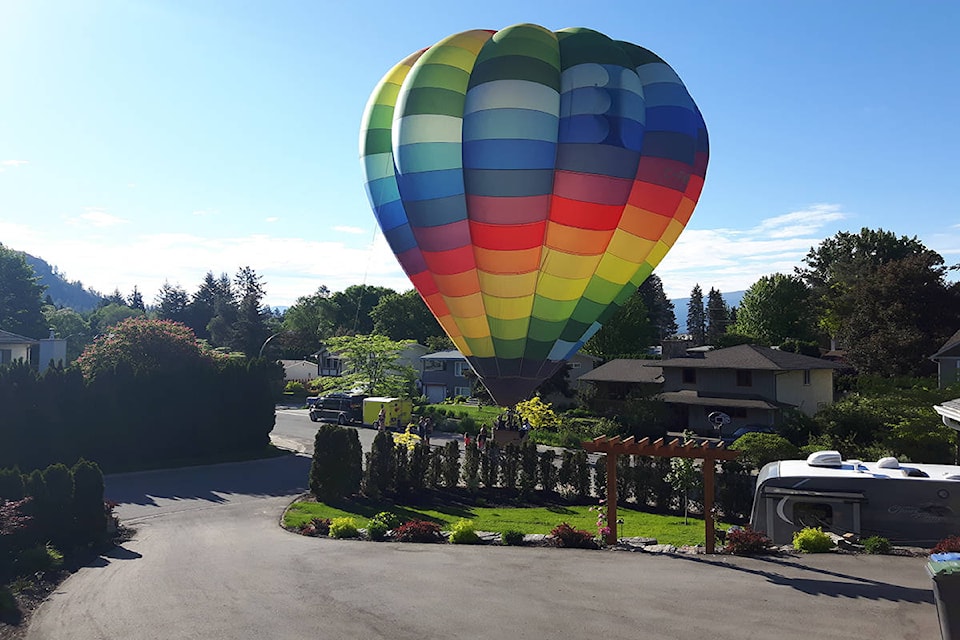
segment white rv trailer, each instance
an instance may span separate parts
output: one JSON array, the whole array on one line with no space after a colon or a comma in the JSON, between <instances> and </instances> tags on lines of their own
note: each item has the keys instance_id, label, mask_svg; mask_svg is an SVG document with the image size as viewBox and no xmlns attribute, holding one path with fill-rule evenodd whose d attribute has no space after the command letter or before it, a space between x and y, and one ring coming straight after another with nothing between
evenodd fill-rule
<instances>
[{"instance_id":1,"label":"white rv trailer","mask_svg":"<svg viewBox=\"0 0 960 640\"><path fill-rule=\"evenodd\" d=\"M884 458L876 462L844 461L837 451L822 451L810 455L806 460L786 460L769 463L759 472L751 516L751 525L755 530L762 531L776 544L789 544L795 531L811 526L839 534L851 532L863 537L882 536L896 543L929 548L947 536L960 535L960 466L950 465L899 463L896 458Z\"/></svg>"}]
</instances>

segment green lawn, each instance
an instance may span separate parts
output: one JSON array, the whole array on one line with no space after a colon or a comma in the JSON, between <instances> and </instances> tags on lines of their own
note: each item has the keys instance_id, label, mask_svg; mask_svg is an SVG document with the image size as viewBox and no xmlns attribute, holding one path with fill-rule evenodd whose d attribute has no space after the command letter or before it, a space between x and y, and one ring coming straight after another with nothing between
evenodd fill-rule
<instances>
[{"instance_id":1,"label":"green lawn","mask_svg":"<svg viewBox=\"0 0 960 640\"><path fill-rule=\"evenodd\" d=\"M380 511L392 511L404 519L423 519L435 521L444 529L448 529L460 518L472 520L477 530L498 532L510 529L532 534L546 534L562 522L596 533L596 514L586 506L511 507L473 507L462 506L426 508L371 501L339 503L336 507L314 502L295 502L284 515L284 526L292 528L316 518L353 517L361 528L365 526L367 520ZM686 526L682 517L653 514L622 507L617 514L624 521L618 528L619 537L643 537L656 538L659 542L678 546L700 544L704 542L704 524L702 519L691 518Z\"/></svg>"},{"instance_id":2,"label":"green lawn","mask_svg":"<svg viewBox=\"0 0 960 640\"><path fill-rule=\"evenodd\" d=\"M461 412L474 419L480 424L485 424L489 427L496 417L504 411L502 408L493 406L482 406L467 404L447 404L441 403L426 406L446 411L448 417L459 419Z\"/></svg>"}]
</instances>

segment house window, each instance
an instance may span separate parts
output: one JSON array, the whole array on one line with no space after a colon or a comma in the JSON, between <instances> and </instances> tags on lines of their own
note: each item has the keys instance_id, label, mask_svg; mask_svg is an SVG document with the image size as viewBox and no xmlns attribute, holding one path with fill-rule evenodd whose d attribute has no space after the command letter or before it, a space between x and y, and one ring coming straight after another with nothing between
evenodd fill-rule
<instances>
[{"instance_id":1,"label":"house window","mask_svg":"<svg viewBox=\"0 0 960 640\"><path fill-rule=\"evenodd\" d=\"M688 384L696 384L696 370L692 368L684 368L682 371L682 377L683 383Z\"/></svg>"},{"instance_id":2,"label":"house window","mask_svg":"<svg viewBox=\"0 0 960 640\"><path fill-rule=\"evenodd\" d=\"M804 370L803 373L803 385L806 386L810 386L811 384L811 371L809 370Z\"/></svg>"},{"instance_id":3,"label":"house window","mask_svg":"<svg viewBox=\"0 0 960 640\"><path fill-rule=\"evenodd\" d=\"M0 364L10 364L12 359L12 349L0 349Z\"/></svg>"},{"instance_id":4,"label":"house window","mask_svg":"<svg viewBox=\"0 0 960 640\"><path fill-rule=\"evenodd\" d=\"M752 371L748 370L736 370L736 382L737 386L742 387L748 387L752 386Z\"/></svg>"},{"instance_id":5,"label":"house window","mask_svg":"<svg viewBox=\"0 0 960 640\"><path fill-rule=\"evenodd\" d=\"M424 360L424 371L440 371L444 370L445 361L437 360Z\"/></svg>"},{"instance_id":6,"label":"house window","mask_svg":"<svg viewBox=\"0 0 960 640\"><path fill-rule=\"evenodd\" d=\"M458 386L454 388L454 396L460 396L468 398L471 396L471 391L470 387Z\"/></svg>"},{"instance_id":7,"label":"house window","mask_svg":"<svg viewBox=\"0 0 960 640\"><path fill-rule=\"evenodd\" d=\"M456 362L454 368L454 373L456 377L465 377L465 372L469 365L465 362Z\"/></svg>"}]
</instances>

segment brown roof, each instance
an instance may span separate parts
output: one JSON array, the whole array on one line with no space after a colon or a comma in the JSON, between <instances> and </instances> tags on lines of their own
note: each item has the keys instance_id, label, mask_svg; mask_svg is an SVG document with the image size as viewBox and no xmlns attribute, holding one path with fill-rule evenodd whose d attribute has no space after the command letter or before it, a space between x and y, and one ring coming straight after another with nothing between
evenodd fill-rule
<instances>
[{"instance_id":1,"label":"brown roof","mask_svg":"<svg viewBox=\"0 0 960 640\"><path fill-rule=\"evenodd\" d=\"M672 392L666 392L659 394L656 398L669 403L704 406L729 407L761 409L778 409L779 405L761 399L702 396L692 389Z\"/></svg>"},{"instance_id":2,"label":"brown roof","mask_svg":"<svg viewBox=\"0 0 960 640\"><path fill-rule=\"evenodd\" d=\"M658 361L646 360L622 359L615 359L596 368L578 378L579 380L601 382L662 383L662 370L657 366L647 366L647 363L654 363Z\"/></svg>"},{"instance_id":3,"label":"brown roof","mask_svg":"<svg viewBox=\"0 0 960 640\"><path fill-rule=\"evenodd\" d=\"M939 356L944 355L949 351L953 350L956 347L960 346L960 330L958 330L951 338L947 340L945 344L941 347L939 351L931 356L931 359L935 359Z\"/></svg>"},{"instance_id":4,"label":"brown roof","mask_svg":"<svg viewBox=\"0 0 960 640\"><path fill-rule=\"evenodd\" d=\"M661 361L656 365L664 368L671 367L694 368L766 370L779 371L823 369L837 369L841 367L835 363L822 359L756 345L745 344L706 352L700 357L673 358Z\"/></svg>"},{"instance_id":5,"label":"brown roof","mask_svg":"<svg viewBox=\"0 0 960 640\"><path fill-rule=\"evenodd\" d=\"M0 344L28 344L32 345L39 343L34 339L3 330L0 330Z\"/></svg>"}]
</instances>

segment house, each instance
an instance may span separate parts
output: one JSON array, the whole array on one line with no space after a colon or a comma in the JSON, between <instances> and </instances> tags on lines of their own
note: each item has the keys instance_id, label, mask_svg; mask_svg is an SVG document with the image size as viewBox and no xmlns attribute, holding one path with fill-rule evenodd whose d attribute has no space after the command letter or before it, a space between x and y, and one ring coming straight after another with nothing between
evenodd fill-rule
<instances>
[{"instance_id":1,"label":"house","mask_svg":"<svg viewBox=\"0 0 960 640\"><path fill-rule=\"evenodd\" d=\"M457 350L449 350L423 355L420 359L422 366L422 370L420 379L422 392L431 404L441 402L445 399L459 396L468 397L472 395L471 381L467 376L471 368L466 358Z\"/></svg>"},{"instance_id":2,"label":"house","mask_svg":"<svg viewBox=\"0 0 960 640\"><path fill-rule=\"evenodd\" d=\"M320 376L340 376L350 371L340 353L331 351L323 346L319 351L309 356L316 360ZM421 357L429 352L429 348L413 342L399 351L396 363L399 367L411 367L419 376L422 371Z\"/></svg>"},{"instance_id":3,"label":"house","mask_svg":"<svg viewBox=\"0 0 960 640\"><path fill-rule=\"evenodd\" d=\"M22 360L29 363L31 348L38 345L38 341L30 338L6 331L0 330L0 365L10 364L18 360Z\"/></svg>"},{"instance_id":4,"label":"house","mask_svg":"<svg viewBox=\"0 0 960 640\"><path fill-rule=\"evenodd\" d=\"M755 345L738 345L733 347L702 352L690 356L649 362L648 366L662 370L663 390L659 398L672 407L677 428L710 434L714 427L708 417L716 411L728 417L724 431L750 425L776 425L784 408L793 408L810 416L833 402L833 373L840 365L822 359Z\"/></svg>"},{"instance_id":5,"label":"house","mask_svg":"<svg viewBox=\"0 0 960 640\"><path fill-rule=\"evenodd\" d=\"M960 330L958 330L930 359L938 364L938 375L939 387L942 389L954 384L960 383Z\"/></svg>"},{"instance_id":6,"label":"house","mask_svg":"<svg viewBox=\"0 0 960 640\"><path fill-rule=\"evenodd\" d=\"M21 360L28 363L33 363L41 374L50 366L51 362L61 365L66 364L66 339L56 338L52 330L47 338L37 340L0 329L0 365L7 364Z\"/></svg>"},{"instance_id":7,"label":"house","mask_svg":"<svg viewBox=\"0 0 960 640\"><path fill-rule=\"evenodd\" d=\"M944 425L956 430L960 432L960 398L944 402L940 405L936 405L932 408L941 416Z\"/></svg>"},{"instance_id":8,"label":"house","mask_svg":"<svg viewBox=\"0 0 960 640\"><path fill-rule=\"evenodd\" d=\"M634 395L649 397L661 393L663 386L662 370L658 367L648 365L656 361L633 359L616 359L601 365L579 377L579 382L591 384L595 388L594 402L600 405L615 407Z\"/></svg>"},{"instance_id":9,"label":"house","mask_svg":"<svg viewBox=\"0 0 960 640\"><path fill-rule=\"evenodd\" d=\"M320 367L318 363L304 360L289 360L283 359L279 361L284 369L284 381L289 382L293 381L300 382L304 384L319 377L320 375Z\"/></svg>"}]
</instances>

